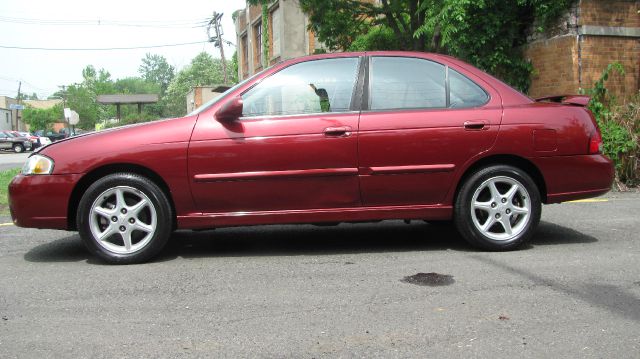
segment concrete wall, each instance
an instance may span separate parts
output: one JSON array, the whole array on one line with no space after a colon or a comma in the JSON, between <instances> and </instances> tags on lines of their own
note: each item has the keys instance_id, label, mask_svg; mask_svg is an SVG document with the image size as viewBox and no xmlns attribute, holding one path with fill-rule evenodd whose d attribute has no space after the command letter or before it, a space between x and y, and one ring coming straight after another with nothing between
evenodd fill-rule
<instances>
[{"instance_id":1,"label":"concrete wall","mask_svg":"<svg viewBox=\"0 0 640 359\"><path fill-rule=\"evenodd\" d=\"M23 111L18 112L17 110L10 110L10 105L14 104L18 104L17 100L13 98L5 96L0 96L0 108L11 112L11 119L12 121L11 126L11 130L25 131L26 127L24 123L21 118L21 112ZM16 126L16 118L17 120L17 129Z\"/></svg>"},{"instance_id":2,"label":"concrete wall","mask_svg":"<svg viewBox=\"0 0 640 359\"><path fill-rule=\"evenodd\" d=\"M0 109L0 130L12 130L12 124L13 118L12 111L7 109Z\"/></svg>"}]
</instances>

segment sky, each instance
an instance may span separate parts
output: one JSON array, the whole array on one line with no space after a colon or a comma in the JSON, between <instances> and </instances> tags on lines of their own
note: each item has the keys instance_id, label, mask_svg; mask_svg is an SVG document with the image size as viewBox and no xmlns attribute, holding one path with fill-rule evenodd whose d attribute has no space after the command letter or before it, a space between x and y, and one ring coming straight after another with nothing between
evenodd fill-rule
<instances>
[{"instance_id":1,"label":"sky","mask_svg":"<svg viewBox=\"0 0 640 359\"><path fill-rule=\"evenodd\" d=\"M30 94L34 92L42 99L58 91L60 85L66 85L82 81L82 69L89 65L107 70L113 79L138 76L138 69L146 53L163 55L177 69L183 68L200 52L205 51L216 58L220 57L219 50L207 41L206 26L202 27L203 22L209 20L214 11L222 14L223 39L236 44L235 28L231 18L232 12L245 7L245 0L186 0L169 2L142 0L112 0L106 1L80 0L0 0L0 96L16 97L19 81L22 81L22 92ZM4 47L16 47L58 49L120 48L201 42L205 43L180 46L142 49L95 51L66 51L9 49ZM225 58L230 59L235 50L235 46L225 46Z\"/></svg>"}]
</instances>

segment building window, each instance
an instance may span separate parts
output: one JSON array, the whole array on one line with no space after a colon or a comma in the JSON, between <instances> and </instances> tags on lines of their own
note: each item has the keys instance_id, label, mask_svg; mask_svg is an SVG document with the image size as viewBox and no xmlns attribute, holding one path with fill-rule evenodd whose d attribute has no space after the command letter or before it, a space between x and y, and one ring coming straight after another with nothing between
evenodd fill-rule
<instances>
[{"instance_id":1,"label":"building window","mask_svg":"<svg viewBox=\"0 0 640 359\"><path fill-rule=\"evenodd\" d=\"M248 52L248 45L247 36L245 35L241 37L242 57L241 59L242 63L242 78L246 78L248 76L249 72L249 68L248 66L249 62L248 57L249 59Z\"/></svg>"},{"instance_id":2,"label":"building window","mask_svg":"<svg viewBox=\"0 0 640 359\"><path fill-rule=\"evenodd\" d=\"M261 67L262 60L261 62L262 54L262 25L263 24L259 23L254 27L255 41L254 61L256 69Z\"/></svg>"}]
</instances>

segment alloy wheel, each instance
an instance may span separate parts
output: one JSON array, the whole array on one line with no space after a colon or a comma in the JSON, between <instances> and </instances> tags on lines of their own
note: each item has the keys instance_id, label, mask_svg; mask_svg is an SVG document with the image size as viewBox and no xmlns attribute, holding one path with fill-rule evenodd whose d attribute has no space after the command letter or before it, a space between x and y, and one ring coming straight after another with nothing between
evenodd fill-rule
<instances>
[{"instance_id":1,"label":"alloy wheel","mask_svg":"<svg viewBox=\"0 0 640 359\"><path fill-rule=\"evenodd\" d=\"M486 237L493 240L506 242L518 237L526 228L531 216L531 202L529 194L524 185L511 177L503 176L497 176L485 180L475 191L472 197L470 210L474 226Z\"/></svg>"},{"instance_id":2,"label":"alloy wheel","mask_svg":"<svg viewBox=\"0 0 640 359\"><path fill-rule=\"evenodd\" d=\"M97 243L108 251L119 254L131 254L145 247L152 239L158 225L158 215L152 202L146 194L135 188L128 186L118 186L106 190L96 197L91 206L89 216L89 224L90 230Z\"/></svg>"}]
</instances>

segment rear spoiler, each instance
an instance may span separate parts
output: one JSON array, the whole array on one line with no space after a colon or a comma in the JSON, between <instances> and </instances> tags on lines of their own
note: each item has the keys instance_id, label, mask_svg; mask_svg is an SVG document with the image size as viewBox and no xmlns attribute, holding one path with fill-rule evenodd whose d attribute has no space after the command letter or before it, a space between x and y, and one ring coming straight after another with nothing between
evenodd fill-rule
<instances>
[{"instance_id":1,"label":"rear spoiler","mask_svg":"<svg viewBox=\"0 0 640 359\"><path fill-rule=\"evenodd\" d=\"M543 101L560 103L568 105L580 106L584 107L588 106L590 100L590 96L584 95L560 95L556 96L549 96L535 99L536 102L543 102Z\"/></svg>"}]
</instances>

